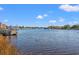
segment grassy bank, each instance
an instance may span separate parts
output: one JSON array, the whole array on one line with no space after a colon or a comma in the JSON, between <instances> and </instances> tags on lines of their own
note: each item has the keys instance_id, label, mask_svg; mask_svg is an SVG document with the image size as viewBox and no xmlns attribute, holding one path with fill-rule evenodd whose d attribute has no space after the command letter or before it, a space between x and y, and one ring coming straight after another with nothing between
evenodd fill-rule
<instances>
[{"instance_id":1,"label":"grassy bank","mask_svg":"<svg viewBox=\"0 0 79 59\"><path fill-rule=\"evenodd\" d=\"M17 51L16 47L12 46L9 41L9 37L0 35L0 54L3 55L15 55L19 54Z\"/></svg>"}]
</instances>

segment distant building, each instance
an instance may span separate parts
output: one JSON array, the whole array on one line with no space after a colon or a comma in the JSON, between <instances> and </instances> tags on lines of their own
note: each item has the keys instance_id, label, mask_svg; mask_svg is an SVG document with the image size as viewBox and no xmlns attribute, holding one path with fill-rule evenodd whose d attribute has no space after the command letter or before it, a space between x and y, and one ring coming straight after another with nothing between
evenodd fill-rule
<instances>
[{"instance_id":1,"label":"distant building","mask_svg":"<svg viewBox=\"0 0 79 59\"><path fill-rule=\"evenodd\" d=\"M7 29L7 25L5 24L0 23L0 29Z\"/></svg>"}]
</instances>

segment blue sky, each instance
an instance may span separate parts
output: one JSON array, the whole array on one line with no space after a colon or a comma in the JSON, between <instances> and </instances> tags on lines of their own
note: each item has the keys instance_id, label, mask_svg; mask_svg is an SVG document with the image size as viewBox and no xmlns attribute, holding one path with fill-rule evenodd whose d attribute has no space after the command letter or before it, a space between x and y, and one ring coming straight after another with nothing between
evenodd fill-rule
<instances>
[{"instance_id":1,"label":"blue sky","mask_svg":"<svg viewBox=\"0 0 79 59\"><path fill-rule=\"evenodd\" d=\"M67 5L61 4L14 4L16 5L9 4L5 5L7 4L4 4L0 5L0 22L5 23L9 25L17 25L32 26L43 26L56 25L60 25L71 24L69 25L78 24L79 22L79 5L78 4L72 5L65 4Z\"/></svg>"}]
</instances>

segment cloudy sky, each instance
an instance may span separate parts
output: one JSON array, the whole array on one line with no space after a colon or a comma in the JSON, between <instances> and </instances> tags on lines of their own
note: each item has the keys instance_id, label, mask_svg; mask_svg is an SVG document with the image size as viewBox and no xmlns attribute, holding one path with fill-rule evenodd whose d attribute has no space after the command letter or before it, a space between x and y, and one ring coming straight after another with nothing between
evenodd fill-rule
<instances>
[{"instance_id":1,"label":"cloudy sky","mask_svg":"<svg viewBox=\"0 0 79 59\"><path fill-rule=\"evenodd\" d=\"M63 25L68 24L72 25L75 24L79 24L79 5L75 4L74 5L70 4L46 4L48 5L44 4L40 4L42 5L38 4L39 5L35 4L36 5L32 4L26 5L28 4L24 5L25 4L21 5L17 4L19 5L12 5L8 4L10 5L2 4L4 5L0 5L0 22L5 23L9 25L17 25L32 26L42 26L57 25Z\"/></svg>"}]
</instances>

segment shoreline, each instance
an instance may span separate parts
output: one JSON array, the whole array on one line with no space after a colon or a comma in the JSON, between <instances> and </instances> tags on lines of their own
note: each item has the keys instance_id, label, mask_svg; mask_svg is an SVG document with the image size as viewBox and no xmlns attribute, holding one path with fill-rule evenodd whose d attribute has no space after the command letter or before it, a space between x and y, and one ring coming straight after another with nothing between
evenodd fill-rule
<instances>
[{"instance_id":1,"label":"shoreline","mask_svg":"<svg viewBox=\"0 0 79 59\"><path fill-rule=\"evenodd\" d=\"M11 44L10 44L9 40L10 41L8 36L4 36L0 35L0 55L16 55L20 54L17 49L16 47Z\"/></svg>"}]
</instances>

